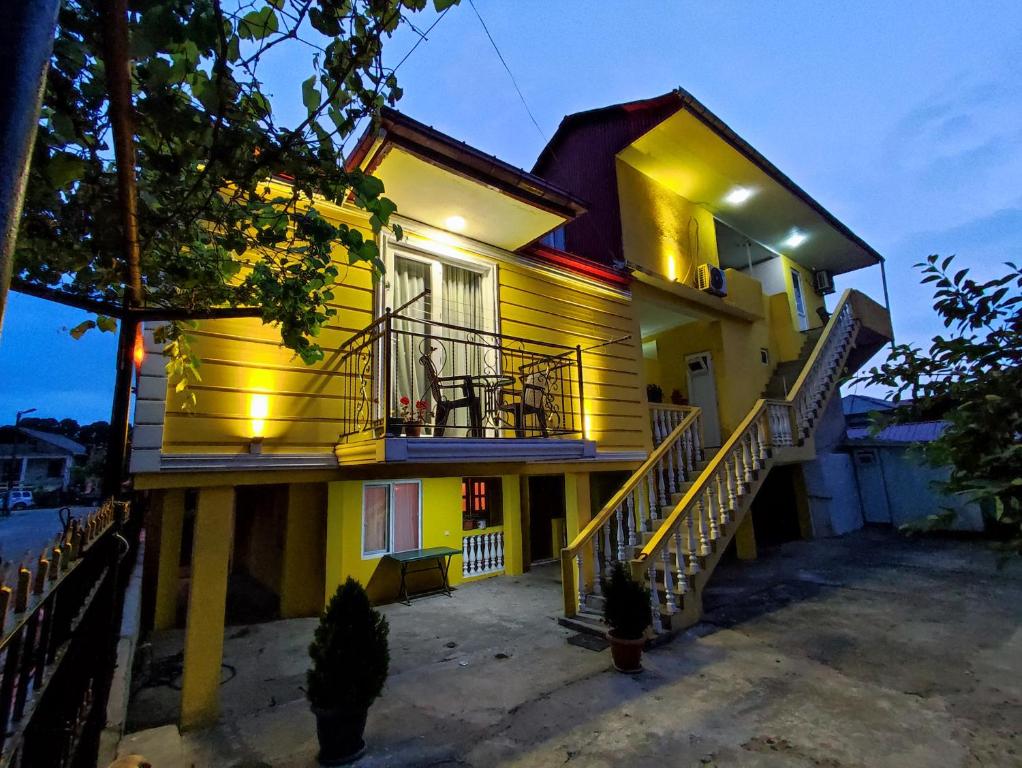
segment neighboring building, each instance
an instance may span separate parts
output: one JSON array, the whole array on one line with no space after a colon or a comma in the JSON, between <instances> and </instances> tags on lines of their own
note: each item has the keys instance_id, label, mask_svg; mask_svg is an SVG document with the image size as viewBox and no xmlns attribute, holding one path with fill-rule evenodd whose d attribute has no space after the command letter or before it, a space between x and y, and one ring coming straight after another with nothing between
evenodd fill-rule
<instances>
[{"instance_id":1,"label":"neighboring building","mask_svg":"<svg viewBox=\"0 0 1022 768\"><path fill-rule=\"evenodd\" d=\"M270 616L312 616L347 575L359 578L377 601L395 598L399 566L385 556L444 545L462 553L452 559L451 582L519 572L561 555L566 619L581 621L600 572L622 558L653 585L657 630L696 620L701 589L728 542L735 538L740 556L754 556L756 533L784 520L805 536L818 532L806 515L802 463L814 459L814 426L844 369L858 369L891 335L888 311L859 292L845 292L824 326L824 299L834 276L880 263L880 256L691 97L677 90L659 98L568 116L530 174L389 109L348 161L379 176L399 210L405 239L381 236L385 278L338 255L337 315L320 337L326 360L307 368L281 347L276 331L253 320L205 321L191 334L204 371L189 412L168 382L150 329L138 388L131 465L136 488L152 492L146 563L156 628L186 625L181 724L201 725L216 715L225 605L261 590ZM322 207L323 213L371 235L366 217L355 209ZM648 382L687 400L687 405L647 404ZM752 508L769 470L773 509ZM418 400L426 404L423 423L401 428ZM191 583L186 609L178 600L185 577Z\"/></svg>"},{"instance_id":2,"label":"neighboring building","mask_svg":"<svg viewBox=\"0 0 1022 768\"><path fill-rule=\"evenodd\" d=\"M0 427L0 484L12 483L16 487L40 491L67 490L71 480L71 472L76 463L83 461L86 455L86 447L64 436L21 427Z\"/></svg>"},{"instance_id":3,"label":"neighboring building","mask_svg":"<svg viewBox=\"0 0 1022 768\"><path fill-rule=\"evenodd\" d=\"M898 405L880 399L854 395L843 398L847 431L843 447L850 457L856 498L863 522L899 526L949 511L955 512L953 529L982 531L985 526L979 505L963 498L942 493L937 485L948 480L950 469L925 464L920 450L923 445L939 438L948 425L943 421L926 421L886 426L874 434L871 429L872 414L895 409Z\"/></svg>"}]
</instances>

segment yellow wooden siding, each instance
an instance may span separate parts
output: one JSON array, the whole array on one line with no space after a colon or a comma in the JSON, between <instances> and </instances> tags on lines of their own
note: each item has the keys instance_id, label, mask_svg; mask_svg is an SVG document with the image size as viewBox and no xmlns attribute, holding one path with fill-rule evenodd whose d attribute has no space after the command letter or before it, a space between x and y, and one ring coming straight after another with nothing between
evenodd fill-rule
<instances>
[{"instance_id":1,"label":"yellow wooden siding","mask_svg":"<svg viewBox=\"0 0 1022 768\"><path fill-rule=\"evenodd\" d=\"M572 347L580 345L583 349L626 336L633 338L583 353L584 393L589 427L587 435L597 441L601 451L633 451L648 448L649 428L643 393L645 384L641 368L641 346L630 297L603 290L588 282L553 275L545 271L518 264L502 264L499 269L499 287L501 332L506 335Z\"/></svg>"}]
</instances>

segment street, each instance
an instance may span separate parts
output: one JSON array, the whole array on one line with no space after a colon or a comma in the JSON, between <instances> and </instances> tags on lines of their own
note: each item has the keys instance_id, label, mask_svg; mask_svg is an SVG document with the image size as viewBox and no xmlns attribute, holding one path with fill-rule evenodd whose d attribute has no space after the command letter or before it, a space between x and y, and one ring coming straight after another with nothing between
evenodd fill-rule
<instances>
[{"instance_id":1,"label":"street","mask_svg":"<svg viewBox=\"0 0 1022 768\"><path fill-rule=\"evenodd\" d=\"M43 547L53 540L62 529L58 515L59 508L31 508L26 510L12 511L9 518L0 517L0 558L5 564L9 562L25 562L38 556ZM93 510L91 506L74 506L70 508L74 517L81 518Z\"/></svg>"}]
</instances>

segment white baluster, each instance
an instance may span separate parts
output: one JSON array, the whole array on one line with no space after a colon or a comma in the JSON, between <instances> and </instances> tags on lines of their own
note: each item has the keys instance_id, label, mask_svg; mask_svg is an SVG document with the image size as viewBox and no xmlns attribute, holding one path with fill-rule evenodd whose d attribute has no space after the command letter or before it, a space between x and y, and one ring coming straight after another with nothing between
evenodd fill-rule
<instances>
[{"instance_id":1,"label":"white baluster","mask_svg":"<svg viewBox=\"0 0 1022 768\"><path fill-rule=\"evenodd\" d=\"M662 628L659 598L656 580L655 568L651 563L648 569L648 575L650 583L650 593L652 620L653 631L658 634L662 632Z\"/></svg>"},{"instance_id":2,"label":"white baluster","mask_svg":"<svg viewBox=\"0 0 1022 768\"><path fill-rule=\"evenodd\" d=\"M638 542L636 532L638 528L634 498L635 493L634 489L628 492L625 499L628 520L629 524L628 539L629 546L636 546Z\"/></svg>"},{"instance_id":3,"label":"white baluster","mask_svg":"<svg viewBox=\"0 0 1022 768\"><path fill-rule=\"evenodd\" d=\"M707 556L711 553L707 532L707 528L705 518L705 509L703 495L700 493L697 499L695 508L697 519L698 545L698 554L701 556Z\"/></svg>"},{"instance_id":4,"label":"white baluster","mask_svg":"<svg viewBox=\"0 0 1022 768\"><path fill-rule=\"evenodd\" d=\"M467 537L463 537L463 543L462 554L463 560L462 564L463 570L463 577L469 575L469 540Z\"/></svg>"},{"instance_id":5,"label":"white baluster","mask_svg":"<svg viewBox=\"0 0 1022 768\"><path fill-rule=\"evenodd\" d=\"M653 524L655 517L655 509L656 505L655 492L653 484L653 480L651 474L647 473L643 480L647 488L647 505L648 517L646 530L651 533L654 529Z\"/></svg>"},{"instance_id":6,"label":"white baluster","mask_svg":"<svg viewBox=\"0 0 1022 768\"><path fill-rule=\"evenodd\" d=\"M689 569L689 573L694 575L700 571L697 551L698 547L695 528L694 508L690 508L685 519L687 542L686 552Z\"/></svg>"},{"instance_id":7,"label":"white baluster","mask_svg":"<svg viewBox=\"0 0 1022 768\"><path fill-rule=\"evenodd\" d=\"M613 556L610 527L609 523L603 526L604 542L604 549L603 562L604 568L603 573L609 578L612 567Z\"/></svg>"},{"instance_id":8,"label":"white baluster","mask_svg":"<svg viewBox=\"0 0 1022 768\"><path fill-rule=\"evenodd\" d=\"M742 436L741 443L742 458L743 464L745 482L751 484L753 477L753 469L752 464L751 449L749 444L751 436L747 433Z\"/></svg>"},{"instance_id":9,"label":"white baluster","mask_svg":"<svg viewBox=\"0 0 1022 768\"><path fill-rule=\"evenodd\" d=\"M737 510L737 500L735 486L735 479L730 456L727 456L723 463L723 473L727 491L729 510L733 512Z\"/></svg>"},{"instance_id":10,"label":"white baluster","mask_svg":"<svg viewBox=\"0 0 1022 768\"><path fill-rule=\"evenodd\" d=\"M715 509L712 498L711 489L711 485L708 483L704 492L706 515L709 522L709 534L711 541L716 541L720 536L720 531L718 525L718 517L715 513Z\"/></svg>"},{"instance_id":11,"label":"white baluster","mask_svg":"<svg viewBox=\"0 0 1022 768\"><path fill-rule=\"evenodd\" d=\"M665 546L661 551L664 574L664 588L665 592L666 608L668 615L673 615L676 611L676 606L671 568L669 547Z\"/></svg>"},{"instance_id":12,"label":"white baluster","mask_svg":"<svg viewBox=\"0 0 1022 768\"><path fill-rule=\"evenodd\" d=\"M580 549L576 556L578 583L578 609L581 610L585 607L586 596L584 576L583 558Z\"/></svg>"},{"instance_id":13,"label":"white baluster","mask_svg":"<svg viewBox=\"0 0 1022 768\"><path fill-rule=\"evenodd\" d=\"M685 556L682 539L681 524L674 527L674 537L676 552L676 561L677 567L676 576L680 594L687 594L689 590L687 576L686 578Z\"/></svg>"},{"instance_id":14,"label":"white baluster","mask_svg":"<svg viewBox=\"0 0 1022 768\"><path fill-rule=\"evenodd\" d=\"M617 536L617 559L621 561L625 560L625 541L623 523L623 515L622 504L618 504L615 510L615 514L617 526L616 532Z\"/></svg>"},{"instance_id":15,"label":"white baluster","mask_svg":"<svg viewBox=\"0 0 1022 768\"><path fill-rule=\"evenodd\" d=\"M723 484L723 474L719 468L714 475L713 481L716 489L717 507L717 511L720 523L722 529L730 522Z\"/></svg>"},{"instance_id":16,"label":"white baluster","mask_svg":"<svg viewBox=\"0 0 1022 768\"><path fill-rule=\"evenodd\" d=\"M667 470L662 457L654 465L653 477L659 493L659 501L661 507L666 507L667 501L665 490L667 484L664 474Z\"/></svg>"},{"instance_id":17,"label":"white baluster","mask_svg":"<svg viewBox=\"0 0 1022 768\"><path fill-rule=\"evenodd\" d=\"M677 484L676 469L674 463L674 455L673 450L669 448L664 455L664 460L667 478L667 484L669 493L673 496L677 491Z\"/></svg>"},{"instance_id":18,"label":"white baluster","mask_svg":"<svg viewBox=\"0 0 1022 768\"><path fill-rule=\"evenodd\" d=\"M602 588L601 577L603 573L598 551L599 545L599 537L598 532L591 539L593 562L592 569L593 575L592 594L602 594Z\"/></svg>"}]
</instances>

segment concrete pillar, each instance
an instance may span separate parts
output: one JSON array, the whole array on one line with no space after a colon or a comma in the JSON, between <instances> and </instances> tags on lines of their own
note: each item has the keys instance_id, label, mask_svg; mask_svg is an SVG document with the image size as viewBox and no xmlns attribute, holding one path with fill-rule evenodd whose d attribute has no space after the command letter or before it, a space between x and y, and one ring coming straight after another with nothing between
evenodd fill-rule
<instances>
[{"instance_id":1,"label":"concrete pillar","mask_svg":"<svg viewBox=\"0 0 1022 768\"><path fill-rule=\"evenodd\" d=\"M736 555L741 560L753 560L757 559L757 551L754 527L751 508L746 514L735 533Z\"/></svg>"},{"instance_id":2,"label":"concrete pillar","mask_svg":"<svg viewBox=\"0 0 1022 768\"><path fill-rule=\"evenodd\" d=\"M578 534L589 522L592 516L592 507L590 487L590 476L588 472L565 473L565 523L567 531L567 538L569 545ZM576 565L562 563L562 587L567 615L574 615L576 599L578 592L578 574ZM593 566L591 553L583 553L583 570L585 579L590 582L593 578Z\"/></svg>"},{"instance_id":3,"label":"concrete pillar","mask_svg":"<svg viewBox=\"0 0 1022 768\"><path fill-rule=\"evenodd\" d=\"M280 612L282 618L289 618L318 615L324 606L325 563L326 551L327 488L324 483L306 483L288 485L280 592Z\"/></svg>"},{"instance_id":4,"label":"concrete pillar","mask_svg":"<svg viewBox=\"0 0 1022 768\"><path fill-rule=\"evenodd\" d=\"M200 489L195 520L188 611L185 636L180 725L182 730L212 725L217 720L219 709L219 688L223 649L226 595L233 526L235 493L233 487L214 487Z\"/></svg>"},{"instance_id":5,"label":"concrete pillar","mask_svg":"<svg viewBox=\"0 0 1022 768\"><path fill-rule=\"evenodd\" d=\"M160 630L172 628L176 623L177 601L180 585L179 577L180 557L185 500L185 493L183 489L171 489L157 493L154 502L156 507L154 516L158 518L158 539L156 543L158 550L158 557L154 605L154 628Z\"/></svg>"},{"instance_id":6,"label":"concrete pillar","mask_svg":"<svg viewBox=\"0 0 1022 768\"><path fill-rule=\"evenodd\" d=\"M320 611L334 594L341 583L345 574L344 549L345 538L343 534L345 514L358 515L358 526L361 531L361 510L356 509L354 500L360 497L360 489L355 486L361 485L355 481L343 482L328 482L327 501L326 541L324 599Z\"/></svg>"},{"instance_id":7,"label":"concrete pillar","mask_svg":"<svg viewBox=\"0 0 1022 768\"><path fill-rule=\"evenodd\" d=\"M519 575L523 573L523 538L528 536L528 531L522 529L521 494L521 484L517 475L506 475L501 477L502 488L505 574L510 575Z\"/></svg>"}]
</instances>

